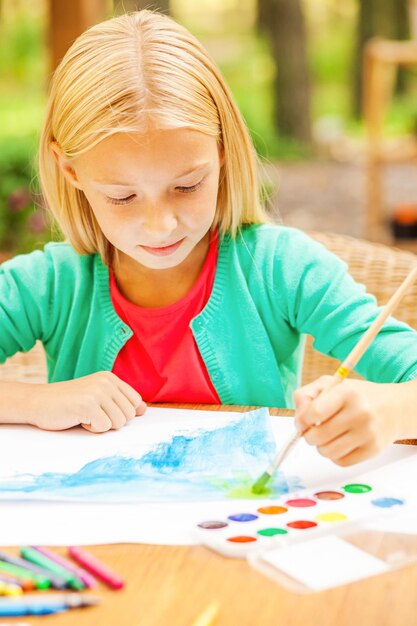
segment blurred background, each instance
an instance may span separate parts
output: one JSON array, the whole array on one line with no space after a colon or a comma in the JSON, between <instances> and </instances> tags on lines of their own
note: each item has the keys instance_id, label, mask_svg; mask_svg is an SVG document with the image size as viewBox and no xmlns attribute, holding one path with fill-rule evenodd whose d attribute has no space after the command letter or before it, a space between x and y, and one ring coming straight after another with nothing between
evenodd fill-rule
<instances>
[{"instance_id":1,"label":"blurred background","mask_svg":"<svg viewBox=\"0 0 417 626\"><path fill-rule=\"evenodd\" d=\"M41 247L46 241L60 236L52 231L43 208L36 177L36 148L46 100L48 77L75 37L90 25L120 12L142 8L158 8L186 26L202 41L225 75L248 125L265 170L264 194L272 214L284 223L302 228L337 232L417 249L417 182L415 158L417 153L417 0L167 0L142 2L134 0L0 0L0 258Z\"/></svg>"}]
</instances>

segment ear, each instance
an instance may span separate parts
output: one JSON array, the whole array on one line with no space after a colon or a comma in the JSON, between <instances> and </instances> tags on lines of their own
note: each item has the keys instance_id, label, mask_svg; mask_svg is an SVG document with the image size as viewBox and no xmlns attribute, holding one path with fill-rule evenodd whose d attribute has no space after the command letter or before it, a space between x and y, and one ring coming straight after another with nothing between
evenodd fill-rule
<instances>
[{"instance_id":1,"label":"ear","mask_svg":"<svg viewBox=\"0 0 417 626\"><path fill-rule=\"evenodd\" d=\"M50 148L57 163L62 173L69 183L78 189L82 188L77 176L76 172L70 161L66 158L59 143L55 141L51 141Z\"/></svg>"}]
</instances>

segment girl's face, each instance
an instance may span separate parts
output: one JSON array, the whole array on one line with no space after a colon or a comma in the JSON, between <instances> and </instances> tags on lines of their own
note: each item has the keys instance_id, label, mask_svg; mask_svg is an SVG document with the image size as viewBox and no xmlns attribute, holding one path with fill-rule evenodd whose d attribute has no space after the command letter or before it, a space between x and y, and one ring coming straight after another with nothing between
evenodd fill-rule
<instances>
[{"instance_id":1,"label":"girl's face","mask_svg":"<svg viewBox=\"0 0 417 626\"><path fill-rule=\"evenodd\" d=\"M218 145L215 138L193 130L183 129L157 130L144 134L136 133L118 133L103 140L88 152L69 162L54 150L63 171L72 184L83 191L90 204L101 230L110 243L122 253L149 269L166 269L176 267L185 260L209 231L215 217L221 162Z\"/></svg>"}]
</instances>

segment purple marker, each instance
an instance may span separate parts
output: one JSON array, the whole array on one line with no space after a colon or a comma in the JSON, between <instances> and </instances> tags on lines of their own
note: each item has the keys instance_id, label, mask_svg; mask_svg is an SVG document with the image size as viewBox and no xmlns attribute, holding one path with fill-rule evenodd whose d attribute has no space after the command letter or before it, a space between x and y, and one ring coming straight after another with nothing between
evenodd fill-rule
<instances>
[{"instance_id":1,"label":"purple marker","mask_svg":"<svg viewBox=\"0 0 417 626\"><path fill-rule=\"evenodd\" d=\"M22 581L17 578L15 578L12 576L3 575L3 571L0 575L0 582L19 586L22 588Z\"/></svg>"},{"instance_id":2,"label":"purple marker","mask_svg":"<svg viewBox=\"0 0 417 626\"><path fill-rule=\"evenodd\" d=\"M95 578L88 572L84 569L77 566L65 558L42 546L30 546L34 549L43 555L60 565L68 571L76 575L88 588L92 588L97 586L97 582Z\"/></svg>"}]
</instances>

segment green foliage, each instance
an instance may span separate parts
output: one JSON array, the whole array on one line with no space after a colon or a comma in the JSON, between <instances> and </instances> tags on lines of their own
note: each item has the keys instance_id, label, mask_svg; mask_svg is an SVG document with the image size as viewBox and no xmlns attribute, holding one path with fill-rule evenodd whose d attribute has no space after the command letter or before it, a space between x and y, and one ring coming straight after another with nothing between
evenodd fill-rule
<instances>
[{"instance_id":1,"label":"green foliage","mask_svg":"<svg viewBox=\"0 0 417 626\"><path fill-rule=\"evenodd\" d=\"M38 132L41 126L43 114L45 107L45 95L37 90L33 90L20 88L13 90L3 90L0 97L0 117L1 121L0 134L0 138L7 139L12 142L16 137L20 138L24 141L29 135L33 135Z\"/></svg>"},{"instance_id":2,"label":"green foliage","mask_svg":"<svg viewBox=\"0 0 417 626\"><path fill-rule=\"evenodd\" d=\"M342 19L344 16L334 16L325 28L317 29L310 25L310 59L311 81L313 89L313 120L322 116L335 115L347 122L352 114L353 64L355 45L355 19L351 15L351 20Z\"/></svg>"},{"instance_id":3,"label":"green foliage","mask_svg":"<svg viewBox=\"0 0 417 626\"><path fill-rule=\"evenodd\" d=\"M275 71L272 59L265 41L251 33L241 34L235 54L225 59L217 59L228 84L231 89L249 128L256 150L261 157L268 159L295 160L309 156L306 148L296 141L280 137L275 129L273 121L273 96L272 83Z\"/></svg>"},{"instance_id":4,"label":"green foliage","mask_svg":"<svg viewBox=\"0 0 417 626\"><path fill-rule=\"evenodd\" d=\"M44 23L40 15L29 15L22 11L12 19L4 20L0 26L0 74L2 82L7 80L9 87L18 84L24 83L26 87L31 86L36 86L45 74L46 57Z\"/></svg>"},{"instance_id":5,"label":"green foliage","mask_svg":"<svg viewBox=\"0 0 417 626\"><path fill-rule=\"evenodd\" d=\"M41 200L32 163L35 152L36 141L34 136L12 140L0 138L0 249L15 252L25 252L41 246L51 238L45 211L41 205Z\"/></svg>"},{"instance_id":6,"label":"green foliage","mask_svg":"<svg viewBox=\"0 0 417 626\"><path fill-rule=\"evenodd\" d=\"M384 124L384 134L390 136L397 136L407 134L411 134L417 137L417 84L415 71L409 71L409 84L406 94L400 94L394 97L388 111Z\"/></svg>"},{"instance_id":7,"label":"green foliage","mask_svg":"<svg viewBox=\"0 0 417 626\"><path fill-rule=\"evenodd\" d=\"M26 252L43 246L51 237L45 211L41 208L41 199L36 179L35 158L37 147L37 139L45 103L46 50L44 32L44 22L40 14L16 9L7 12L5 7L4 19L0 26L0 144L0 250L15 253Z\"/></svg>"}]
</instances>

